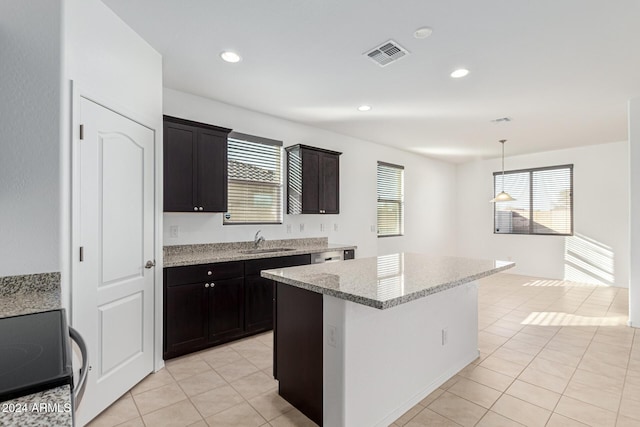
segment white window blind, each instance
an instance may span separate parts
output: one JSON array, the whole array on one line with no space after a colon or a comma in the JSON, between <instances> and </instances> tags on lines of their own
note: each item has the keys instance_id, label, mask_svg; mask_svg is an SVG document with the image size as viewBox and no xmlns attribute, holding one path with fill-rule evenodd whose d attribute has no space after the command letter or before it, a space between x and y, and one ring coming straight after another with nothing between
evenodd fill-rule
<instances>
[{"instance_id":1,"label":"white window blind","mask_svg":"<svg viewBox=\"0 0 640 427\"><path fill-rule=\"evenodd\" d=\"M494 204L494 233L499 234L573 235L573 165L558 166L512 171L506 171L504 175L504 190L517 200L508 202L499 202ZM503 184L502 172L494 172L494 193L502 192Z\"/></svg>"},{"instance_id":2,"label":"white window blind","mask_svg":"<svg viewBox=\"0 0 640 427\"><path fill-rule=\"evenodd\" d=\"M282 222L282 156L282 142L254 136L231 132L228 138L228 209L223 221L224 225L235 224L276 224Z\"/></svg>"},{"instance_id":3,"label":"white window blind","mask_svg":"<svg viewBox=\"0 0 640 427\"><path fill-rule=\"evenodd\" d=\"M404 167L382 162L378 162L377 167L377 223L378 237L396 236L403 235L404 229L403 225L404 215L404 190L403 183Z\"/></svg>"}]
</instances>

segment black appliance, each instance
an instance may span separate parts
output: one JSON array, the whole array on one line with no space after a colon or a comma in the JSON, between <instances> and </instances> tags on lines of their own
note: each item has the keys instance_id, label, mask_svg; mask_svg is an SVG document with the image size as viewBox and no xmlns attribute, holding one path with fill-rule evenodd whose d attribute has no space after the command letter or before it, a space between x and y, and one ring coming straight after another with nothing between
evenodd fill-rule
<instances>
[{"instance_id":1,"label":"black appliance","mask_svg":"<svg viewBox=\"0 0 640 427\"><path fill-rule=\"evenodd\" d=\"M70 337L64 309L55 310L9 317L0 319L0 402L67 384L73 389L73 378Z\"/></svg>"}]
</instances>

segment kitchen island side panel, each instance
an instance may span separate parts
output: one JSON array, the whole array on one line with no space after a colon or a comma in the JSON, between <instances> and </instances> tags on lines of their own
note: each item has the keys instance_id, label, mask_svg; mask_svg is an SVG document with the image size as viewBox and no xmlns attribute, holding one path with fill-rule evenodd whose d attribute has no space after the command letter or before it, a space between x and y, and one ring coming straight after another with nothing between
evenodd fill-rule
<instances>
[{"instance_id":1,"label":"kitchen island side panel","mask_svg":"<svg viewBox=\"0 0 640 427\"><path fill-rule=\"evenodd\" d=\"M276 282L276 321L274 325L276 374L279 384L279 394L285 399L317 424L323 425L323 296L317 293Z\"/></svg>"},{"instance_id":2,"label":"kitchen island side panel","mask_svg":"<svg viewBox=\"0 0 640 427\"><path fill-rule=\"evenodd\" d=\"M467 365L478 357L478 282L471 282L386 310L380 310L327 295L323 295L324 426L387 426Z\"/></svg>"}]
</instances>

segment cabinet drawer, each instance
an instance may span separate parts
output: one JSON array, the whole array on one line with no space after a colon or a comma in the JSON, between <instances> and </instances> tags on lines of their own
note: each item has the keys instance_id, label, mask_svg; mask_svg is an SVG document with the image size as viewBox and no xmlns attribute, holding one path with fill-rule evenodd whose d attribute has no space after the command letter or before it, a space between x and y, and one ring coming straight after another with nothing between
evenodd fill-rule
<instances>
[{"instance_id":1,"label":"cabinet drawer","mask_svg":"<svg viewBox=\"0 0 640 427\"><path fill-rule=\"evenodd\" d=\"M311 258L309 254L299 255L269 258L250 260L246 261L245 270L247 275L259 275L262 270L281 268L310 264Z\"/></svg>"},{"instance_id":2,"label":"cabinet drawer","mask_svg":"<svg viewBox=\"0 0 640 427\"><path fill-rule=\"evenodd\" d=\"M239 278L244 276L244 261L229 262L176 267L170 267L166 269L166 285L171 286L191 283L204 282L211 280L219 280L224 279Z\"/></svg>"}]
</instances>

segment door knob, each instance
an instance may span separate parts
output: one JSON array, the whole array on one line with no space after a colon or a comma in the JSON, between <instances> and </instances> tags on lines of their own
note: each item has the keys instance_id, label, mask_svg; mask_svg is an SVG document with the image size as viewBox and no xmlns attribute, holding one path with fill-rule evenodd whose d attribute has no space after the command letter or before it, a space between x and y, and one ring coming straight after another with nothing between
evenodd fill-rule
<instances>
[{"instance_id":1,"label":"door knob","mask_svg":"<svg viewBox=\"0 0 640 427\"><path fill-rule=\"evenodd\" d=\"M150 269L156 265L155 261L152 261L150 260L146 262L145 267L146 269Z\"/></svg>"}]
</instances>

